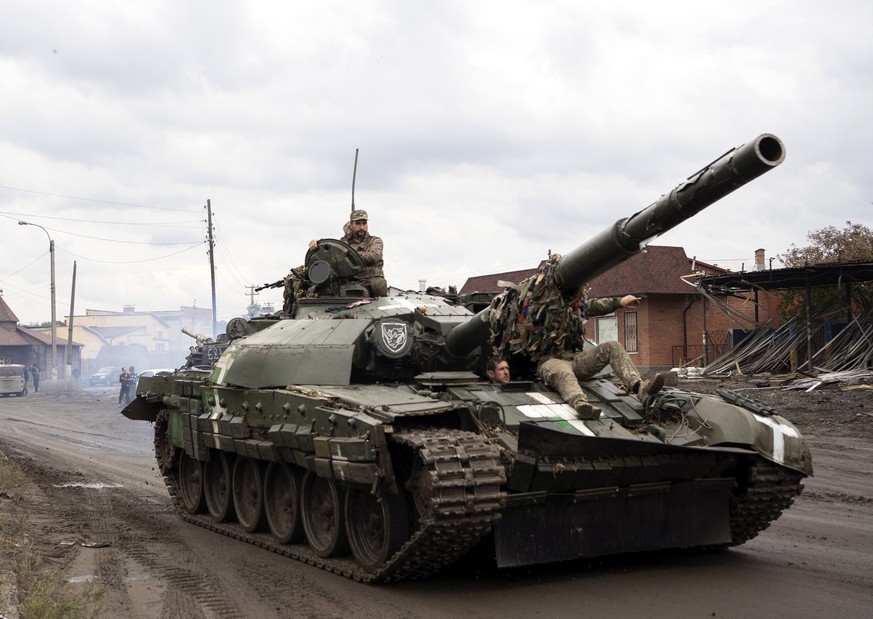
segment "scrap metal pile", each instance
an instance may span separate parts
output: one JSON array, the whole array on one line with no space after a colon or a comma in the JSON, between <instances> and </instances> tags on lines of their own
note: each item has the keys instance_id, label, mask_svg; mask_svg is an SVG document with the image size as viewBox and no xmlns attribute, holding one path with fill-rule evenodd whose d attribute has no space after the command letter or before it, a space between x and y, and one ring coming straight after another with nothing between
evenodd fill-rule
<instances>
[{"instance_id":1,"label":"scrap metal pile","mask_svg":"<svg viewBox=\"0 0 873 619\"><path fill-rule=\"evenodd\" d=\"M741 373L746 374L777 373L794 371L799 368L811 366L816 373L857 373L869 375L873 364L873 315L854 316L835 337L825 342L825 323L813 320L810 327L803 318L797 318L775 329L768 324L762 325L749 334L742 342L704 368L703 374Z\"/></svg>"}]
</instances>

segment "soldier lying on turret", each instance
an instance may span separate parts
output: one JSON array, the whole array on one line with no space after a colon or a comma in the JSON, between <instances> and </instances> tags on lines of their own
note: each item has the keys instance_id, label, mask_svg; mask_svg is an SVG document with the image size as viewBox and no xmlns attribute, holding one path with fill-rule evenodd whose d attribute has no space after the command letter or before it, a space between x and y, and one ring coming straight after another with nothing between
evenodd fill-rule
<instances>
[{"instance_id":1,"label":"soldier lying on turret","mask_svg":"<svg viewBox=\"0 0 873 619\"><path fill-rule=\"evenodd\" d=\"M570 298L566 298L552 281L553 269L561 257L555 253L539 270L537 274L517 286L508 288L492 301L491 321L497 353L525 354L537 362L537 375L547 386L557 389L565 401L572 406L583 419L598 419L601 411L590 404L578 381L591 378L609 364L628 392L634 393L643 404L663 387L665 377L661 372L643 380L624 348L614 341L593 345L585 340L584 325L588 317L610 314L620 307L637 307L641 299L633 295L589 300L584 285Z\"/></svg>"}]
</instances>

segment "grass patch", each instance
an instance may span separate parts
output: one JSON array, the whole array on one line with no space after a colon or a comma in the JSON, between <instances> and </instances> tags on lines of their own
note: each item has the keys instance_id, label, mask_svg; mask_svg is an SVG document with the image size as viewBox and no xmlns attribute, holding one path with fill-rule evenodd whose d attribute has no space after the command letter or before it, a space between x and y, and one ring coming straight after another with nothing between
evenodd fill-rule
<instances>
[{"instance_id":1,"label":"grass patch","mask_svg":"<svg viewBox=\"0 0 873 619\"><path fill-rule=\"evenodd\" d=\"M27 517L24 490L25 477L18 466L0 453L0 565L8 565L14 574L18 598L18 611L23 619L35 618L46 619L73 619L99 617L103 590L92 583L75 588L68 583L63 570L47 564L33 542L41 534Z\"/></svg>"},{"instance_id":2,"label":"grass patch","mask_svg":"<svg viewBox=\"0 0 873 619\"><path fill-rule=\"evenodd\" d=\"M22 474L19 468L11 461L4 454L0 453L0 498L16 500L19 496L16 491L21 482Z\"/></svg>"},{"instance_id":3,"label":"grass patch","mask_svg":"<svg viewBox=\"0 0 873 619\"><path fill-rule=\"evenodd\" d=\"M103 590L90 582L81 590L74 589L67 581L63 571L46 566L41 555L34 549L31 541L27 540L18 547L12 564L18 578L19 596L19 611L24 618L37 617L44 619L74 619L98 617Z\"/></svg>"}]
</instances>

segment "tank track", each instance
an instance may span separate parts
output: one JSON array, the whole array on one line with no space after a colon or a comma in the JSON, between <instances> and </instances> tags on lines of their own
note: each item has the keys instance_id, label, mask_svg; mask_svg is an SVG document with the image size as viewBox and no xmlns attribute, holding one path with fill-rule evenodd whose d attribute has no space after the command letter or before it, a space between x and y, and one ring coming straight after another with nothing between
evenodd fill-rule
<instances>
[{"instance_id":1,"label":"tank track","mask_svg":"<svg viewBox=\"0 0 873 619\"><path fill-rule=\"evenodd\" d=\"M505 492L500 489L506 482L505 472L499 462L498 450L478 435L462 431L425 429L400 431L393 435L394 442L414 450L426 468L431 484L431 510L420 522L408 541L380 568L373 572L364 571L351 557L325 558L317 556L305 542L291 545L278 544L269 533L247 533L236 524L215 522L208 514L190 514L183 508L179 495L176 468L164 472L164 480L177 512L185 521L242 541L363 583L384 583L426 577L457 561L486 535L500 516L500 511L505 505ZM156 457L161 458L157 434L162 424L156 423Z\"/></svg>"},{"instance_id":2,"label":"tank track","mask_svg":"<svg viewBox=\"0 0 873 619\"><path fill-rule=\"evenodd\" d=\"M780 466L762 458L758 457L750 467L741 491L733 500L731 512L730 525L732 540L731 546L741 545L756 536L778 518L781 513L791 505L795 497L799 495L803 488L801 481L805 475L799 472Z\"/></svg>"}]
</instances>

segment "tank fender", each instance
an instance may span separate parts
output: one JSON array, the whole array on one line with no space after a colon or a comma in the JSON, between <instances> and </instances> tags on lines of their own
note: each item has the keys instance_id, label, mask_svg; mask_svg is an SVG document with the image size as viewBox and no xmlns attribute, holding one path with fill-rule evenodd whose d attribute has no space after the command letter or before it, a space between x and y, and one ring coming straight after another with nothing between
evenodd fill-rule
<instances>
[{"instance_id":1,"label":"tank fender","mask_svg":"<svg viewBox=\"0 0 873 619\"><path fill-rule=\"evenodd\" d=\"M765 412L755 412L714 397L703 396L698 399L686 414L690 428L704 436L708 445L725 445L746 447L753 450L768 460L809 475L813 475L811 455L806 444L797 428L785 418Z\"/></svg>"},{"instance_id":2,"label":"tank fender","mask_svg":"<svg viewBox=\"0 0 873 619\"><path fill-rule=\"evenodd\" d=\"M124 416L131 420L155 422L159 411L163 408L162 401L164 399L159 396L149 396L151 397L138 396L125 407L121 411Z\"/></svg>"}]
</instances>

